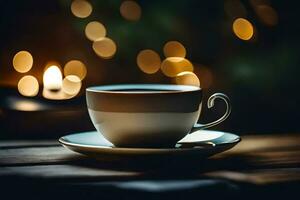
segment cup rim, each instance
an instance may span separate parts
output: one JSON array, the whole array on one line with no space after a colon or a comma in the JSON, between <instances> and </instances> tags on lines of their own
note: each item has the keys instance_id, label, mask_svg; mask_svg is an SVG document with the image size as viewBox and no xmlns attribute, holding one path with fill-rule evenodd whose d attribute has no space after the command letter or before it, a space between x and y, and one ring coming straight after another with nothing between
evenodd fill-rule
<instances>
[{"instance_id":1,"label":"cup rim","mask_svg":"<svg viewBox=\"0 0 300 200\"><path fill-rule=\"evenodd\" d=\"M87 88L86 89L87 92L104 93L111 94L162 94L166 93L167 94L178 93L182 93L199 91L203 90L199 87L190 85L185 85L165 84L112 84L114 85L109 85L91 86ZM154 90L152 91L119 91L122 90L129 90L127 89L148 90Z\"/></svg>"}]
</instances>

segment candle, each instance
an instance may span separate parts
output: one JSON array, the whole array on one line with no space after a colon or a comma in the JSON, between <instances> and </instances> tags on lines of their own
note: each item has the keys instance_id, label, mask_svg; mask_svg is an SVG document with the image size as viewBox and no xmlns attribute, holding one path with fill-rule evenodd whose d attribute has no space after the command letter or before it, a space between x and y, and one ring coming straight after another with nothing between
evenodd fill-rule
<instances>
[{"instance_id":1,"label":"candle","mask_svg":"<svg viewBox=\"0 0 300 200\"><path fill-rule=\"evenodd\" d=\"M80 92L81 86L81 82L80 78L75 75L69 75L62 79L62 74L58 66L53 65L53 66L48 67L43 76L43 82L44 86L42 96L48 99L57 100L61 100L73 98L75 96Z\"/></svg>"},{"instance_id":2,"label":"candle","mask_svg":"<svg viewBox=\"0 0 300 200\"><path fill-rule=\"evenodd\" d=\"M44 89L56 91L54 90L60 90L62 86L62 74L60 70L57 66L53 65L53 66L48 67L44 73L43 78Z\"/></svg>"}]
</instances>

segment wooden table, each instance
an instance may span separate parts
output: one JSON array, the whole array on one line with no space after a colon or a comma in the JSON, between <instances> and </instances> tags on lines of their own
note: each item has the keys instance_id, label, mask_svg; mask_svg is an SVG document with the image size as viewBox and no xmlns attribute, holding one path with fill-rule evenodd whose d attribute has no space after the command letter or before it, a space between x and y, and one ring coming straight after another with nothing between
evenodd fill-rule
<instances>
[{"instance_id":1,"label":"wooden table","mask_svg":"<svg viewBox=\"0 0 300 200\"><path fill-rule=\"evenodd\" d=\"M98 161L70 151L64 148L56 141L0 141L0 183L1 195L9 195L10 198L51 199L61 196L76 199L129 199L155 199L168 198L183 199L202 196L215 197L232 197L255 198L259 195L277 197L288 195L298 194L300 187L300 134L288 135L266 135L244 136L241 143L231 150L212 157L204 161L200 161L194 166L185 166L187 163L160 163L159 167L150 167L145 163L135 164L115 161L111 162Z\"/></svg>"}]
</instances>

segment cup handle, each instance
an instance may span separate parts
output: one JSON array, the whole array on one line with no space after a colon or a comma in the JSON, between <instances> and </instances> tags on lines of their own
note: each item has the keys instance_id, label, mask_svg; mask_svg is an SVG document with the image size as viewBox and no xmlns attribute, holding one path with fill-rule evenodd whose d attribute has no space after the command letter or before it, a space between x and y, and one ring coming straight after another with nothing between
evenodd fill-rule
<instances>
[{"instance_id":1,"label":"cup handle","mask_svg":"<svg viewBox=\"0 0 300 200\"><path fill-rule=\"evenodd\" d=\"M211 95L208 100L207 105L209 109L213 107L214 107L215 99L222 99L226 104L226 110L222 117L215 121L205 124L195 124L193 128L191 129L190 133L200 130L209 128L214 126L222 122L227 119L231 112L231 107L230 100L228 96L222 93L216 93L212 95Z\"/></svg>"}]
</instances>

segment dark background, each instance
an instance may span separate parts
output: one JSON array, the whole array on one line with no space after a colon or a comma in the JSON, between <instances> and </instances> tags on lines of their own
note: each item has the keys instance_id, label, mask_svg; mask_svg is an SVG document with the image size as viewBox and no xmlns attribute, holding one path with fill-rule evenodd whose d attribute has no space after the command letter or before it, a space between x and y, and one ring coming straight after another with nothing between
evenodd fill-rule
<instances>
[{"instance_id":1,"label":"dark background","mask_svg":"<svg viewBox=\"0 0 300 200\"><path fill-rule=\"evenodd\" d=\"M267 2L277 12L278 18L277 24L273 26L266 25L258 17L250 1L235 1L244 6L246 12L234 12L228 13L223 5L231 1L200 1L196 0L180 1L165 0L137 1L142 9L142 18L136 22L130 22L121 17L119 10L121 1L96 0L90 1L93 6L93 14L87 18L80 19L73 16L70 10L71 1L63 0L29 0L25 1L12 0L1 1L0 12L0 77L1 103L0 117L1 137L8 138L22 137L27 138L56 137L74 131L89 130L93 129L85 110L84 88L91 85L123 83L172 83L172 80L164 76L161 72L151 75L143 73L136 65L136 56L140 50L149 48L158 51L163 59L163 46L167 41L174 40L180 41L187 48L187 58L192 61L205 93L204 101L215 92L224 92L231 98L233 107L232 114L227 121L215 129L230 131L240 134L276 133L281 134L300 132L300 128L297 123L300 118L298 103L300 102L299 83L300 64L299 59L299 5L294 1L253 1L257 2ZM42 75L45 64L49 61L54 60L63 64L72 59L79 59L86 64L88 72L79 97L62 103L45 100L39 96L34 98L50 104L52 109L36 112L24 112L12 110L8 108L6 99L8 95L18 95L16 87L18 81L24 74L17 73L12 66L12 59L15 53L21 50L28 50L33 55L34 61L33 68L27 73L36 76L42 83ZM84 36L84 28L87 23L94 20L98 20L106 26L109 37L116 42L118 49L116 54L111 60L104 60L96 56L91 47L91 42ZM246 17L255 27L255 38L249 41L244 41L237 38L232 31L233 20L238 17ZM200 122L206 122L214 120L217 116L222 114L223 105L217 104L214 110L204 109ZM12 88L12 92L7 92L7 88Z\"/></svg>"}]
</instances>

